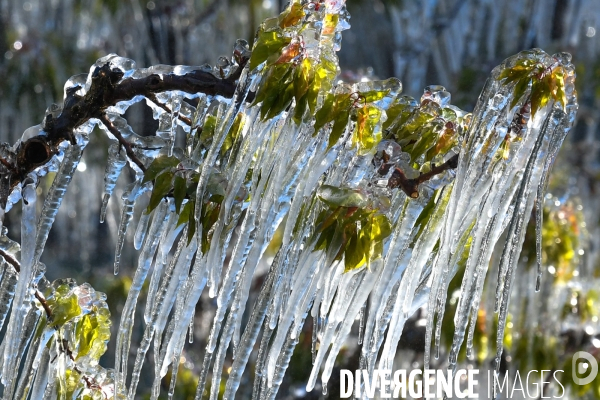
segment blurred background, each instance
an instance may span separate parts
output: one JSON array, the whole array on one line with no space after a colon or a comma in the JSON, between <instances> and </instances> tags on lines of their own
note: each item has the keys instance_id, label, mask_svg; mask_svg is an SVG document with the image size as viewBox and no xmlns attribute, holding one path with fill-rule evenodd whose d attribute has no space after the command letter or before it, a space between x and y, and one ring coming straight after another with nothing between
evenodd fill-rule
<instances>
[{"instance_id":1,"label":"blurred background","mask_svg":"<svg viewBox=\"0 0 600 400\"><path fill-rule=\"evenodd\" d=\"M570 51L576 66L580 109L576 124L555 165L544 207L544 276L542 293L535 293L535 239L532 225L522 255L520 273L511 302L503 369L513 371L530 369L567 370L573 352L584 349L597 357L600 346L600 205L599 122L600 114L600 0L346 0L353 28L345 32L339 56L343 80L401 78L405 93L418 99L426 85L443 84L452 94L452 104L471 111L491 69L508 56L526 48L539 47L549 53ZM251 42L257 27L263 19L277 15L287 3L280 0L0 0L0 142L15 143L26 128L40 123L48 106L62 101L64 83L74 74L87 73L97 58L113 52L136 61L139 68L157 64L214 65L220 56L230 57L236 38L243 38ZM109 305L114 316L113 335L137 258L130 239L125 248L119 276L113 276L114 245L121 206L120 197L129 177L124 173L110 202L105 224L98 223L108 139L98 132L93 135L53 227L42 261L47 264L47 279L71 277L107 293ZM180 385L175 398L193 398L199 365L214 309L213 299L206 297L197 305L195 342L187 347L180 371ZM279 396L287 399L324 397L319 390L306 394L303 388L310 369L310 323L306 324L306 340L300 342ZM495 320L490 299L482 301L476 339L476 353L472 360L463 362L483 368L494 354ZM420 367L424 338L423 313L417 313L406 326L398 354L398 368ZM141 104L131 107L126 116L135 131L149 136L157 129L150 110ZM357 343L350 343L339 361L341 368L358 368ZM577 398L600 398L600 383L571 389ZM18 241L19 207L7 215L10 237ZM452 306L457 302L450 289L444 334L452 339ZM335 398L339 383L332 379L328 398ZM113 366L111 346L101 364ZM40 195L51 185L51 175L38 189ZM456 278L450 287L458 290L461 282ZM139 336L144 324L135 324ZM144 208L139 203L136 215Z\"/></svg>"}]
</instances>

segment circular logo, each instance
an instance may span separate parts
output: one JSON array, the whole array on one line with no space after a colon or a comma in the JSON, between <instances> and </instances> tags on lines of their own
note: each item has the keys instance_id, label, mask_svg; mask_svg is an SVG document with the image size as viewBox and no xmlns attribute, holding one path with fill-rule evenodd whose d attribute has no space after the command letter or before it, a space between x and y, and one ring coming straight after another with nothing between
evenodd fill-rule
<instances>
[{"instance_id":1,"label":"circular logo","mask_svg":"<svg viewBox=\"0 0 600 400\"><path fill-rule=\"evenodd\" d=\"M572 374L574 383L578 385L585 385L593 381L596 377L598 373L598 364L596 360L590 353L583 351L579 351L574 354L572 360ZM588 375L585 377L581 376Z\"/></svg>"}]
</instances>

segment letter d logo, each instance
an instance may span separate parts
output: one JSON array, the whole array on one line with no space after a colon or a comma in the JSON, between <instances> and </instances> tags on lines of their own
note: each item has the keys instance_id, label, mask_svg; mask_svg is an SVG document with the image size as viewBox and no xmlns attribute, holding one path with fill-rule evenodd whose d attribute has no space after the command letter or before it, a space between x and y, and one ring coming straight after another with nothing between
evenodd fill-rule
<instances>
[{"instance_id":1,"label":"letter d logo","mask_svg":"<svg viewBox=\"0 0 600 400\"><path fill-rule=\"evenodd\" d=\"M572 374L574 383L578 385L585 385L593 381L596 377L598 373L598 364L596 360L590 353L583 351L579 351L574 354L572 360ZM585 375L589 369L589 375L583 379L581 376ZM585 361L581 360L585 358Z\"/></svg>"}]
</instances>

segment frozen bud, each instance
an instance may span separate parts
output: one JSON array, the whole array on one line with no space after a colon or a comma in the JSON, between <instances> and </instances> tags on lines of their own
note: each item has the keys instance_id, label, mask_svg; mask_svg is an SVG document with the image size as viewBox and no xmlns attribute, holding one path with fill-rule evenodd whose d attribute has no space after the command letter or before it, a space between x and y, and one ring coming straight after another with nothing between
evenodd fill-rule
<instances>
[{"instance_id":1,"label":"frozen bud","mask_svg":"<svg viewBox=\"0 0 600 400\"><path fill-rule=\"evenodd\" d=\"M426 100L430 100L434 102L443 107L449 105L451 98L451 94L446 91L445 87L438 85L431 85L426 87L423 94L421 98L421 103L425 102Z\"/></svg>"},{"instance_id":2,"label":"frozen bud","mask_svg":"<svg viewBox=\"0 0 600 400\"><path fill-rule=\"evenodd\" d=\"M326 0L325 3L326 8L329 13L337 13L341 11L345 4L345 0Z\"/></svg>"},{"instance_id":3,"label":"frozen bud","mask_svg":"<svg viewBox=\"0 0 600 400\"><path fill-rule=\"evenodd\" d=\"M233 55L236 61L239 63L241 59L249 59L251 55L251 52L247 41L242 39L238 39L235 44L234 48Z\"/></svg>"}]
</instances>

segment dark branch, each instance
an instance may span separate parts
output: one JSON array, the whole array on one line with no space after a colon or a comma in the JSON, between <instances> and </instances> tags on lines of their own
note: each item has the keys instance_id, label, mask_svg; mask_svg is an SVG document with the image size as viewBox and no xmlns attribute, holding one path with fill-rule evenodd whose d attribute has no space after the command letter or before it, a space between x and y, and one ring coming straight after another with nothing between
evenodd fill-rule
<instances>
[{"instance_id":1,"label":"dark branch","mask_svg":"<svg viewBox=\"0 0 600 400\"><path fill-rule=\"evenodd\" d=\"M120 144L125 150L128 157L144 172L146 171L146 168L133 151L131 144L126 140L122 136L120 132L105 115L100 116L100 120L111 133L112 135L116 137Z\"/></svg>"},{"instance_id":2,"label":"dark branch","mask_svg":"<svg viewBox=\"0 0 600 400\"><path fill-rule=\"evenodd\" d=\"M158 100L154 94L152 94L147 98L149 99L158 106L164 110L169 113L172 113L172 110L167 106L159 101ZM192 121L188 118L180 114L178 114L178 119L183 122L189 126L193 125L192 124Z\"/></svg>"},{"instance_id":3,"label":"dark branch","mask_svg":"<svg viewBox=\"0 0 600 400\"><path fill-rule=\"evenodd\" d=\"M405 192L411 198L419 198L418 187L419 185L448 170L457 168L459 155L457 154L438 166L433 167L429 172L421 174L418 178L408 179L402 170L396 167L389 180L388 185L389 189L399 188Z\"/></svg>"},{"instance_id":4,"label":"dark branch","mask_svg":"<svg viewBox=\"0 0 600 400\"><path fill-rule=\"evenodd\" d=\"M4 260L14 268L17 273L20 273L21 269L20 266L20 262L16 259L10 254L1 249L0 250L0 256L4 258ZM35 292L35 296L45 310L49 322L52 318L52 311L47 303L45 298L42 293L37 290Z\"/></svg>"},{"instance_id":5,"label":"dark branch","mask_svg":"<svg viewBox=\"0 0 600 400\"><path fill-rule=\"evenodd\" d=\"M155 93L176 90L192 94L201 93L209 95L218 95L231 98L235 93L238 79L249 58L248 54L239 54L235 54L239 66L229 77L222 79L205 70L195 70L182 75L168 74L154 74L138 79L130 78L122 80L123 72L117 69L111 69L109 63L97 68L93 73L91 86L87 93L83 96L77 94L79 87L68 89L61 114L55 118L48 114L43 123L46 135L37 136L20 144L13 160L1 159L0 164L6 170L3 174L8 184L8 190L2 190L0 204L5 204L5 198L12 189L26 178L27 174L36 168L47 163L58 150L58 145L65 140L75 143L74 130L92 118L107 121L105 114L107 108L123 101L127 101L139 96L156 99ZM144 170L144 166L133 152L130 144L111 128L111 124L107 126L125 149L129 158ZM183 121L191 124L190 120L184 117Z\"/></svg>"}]
</instances>

